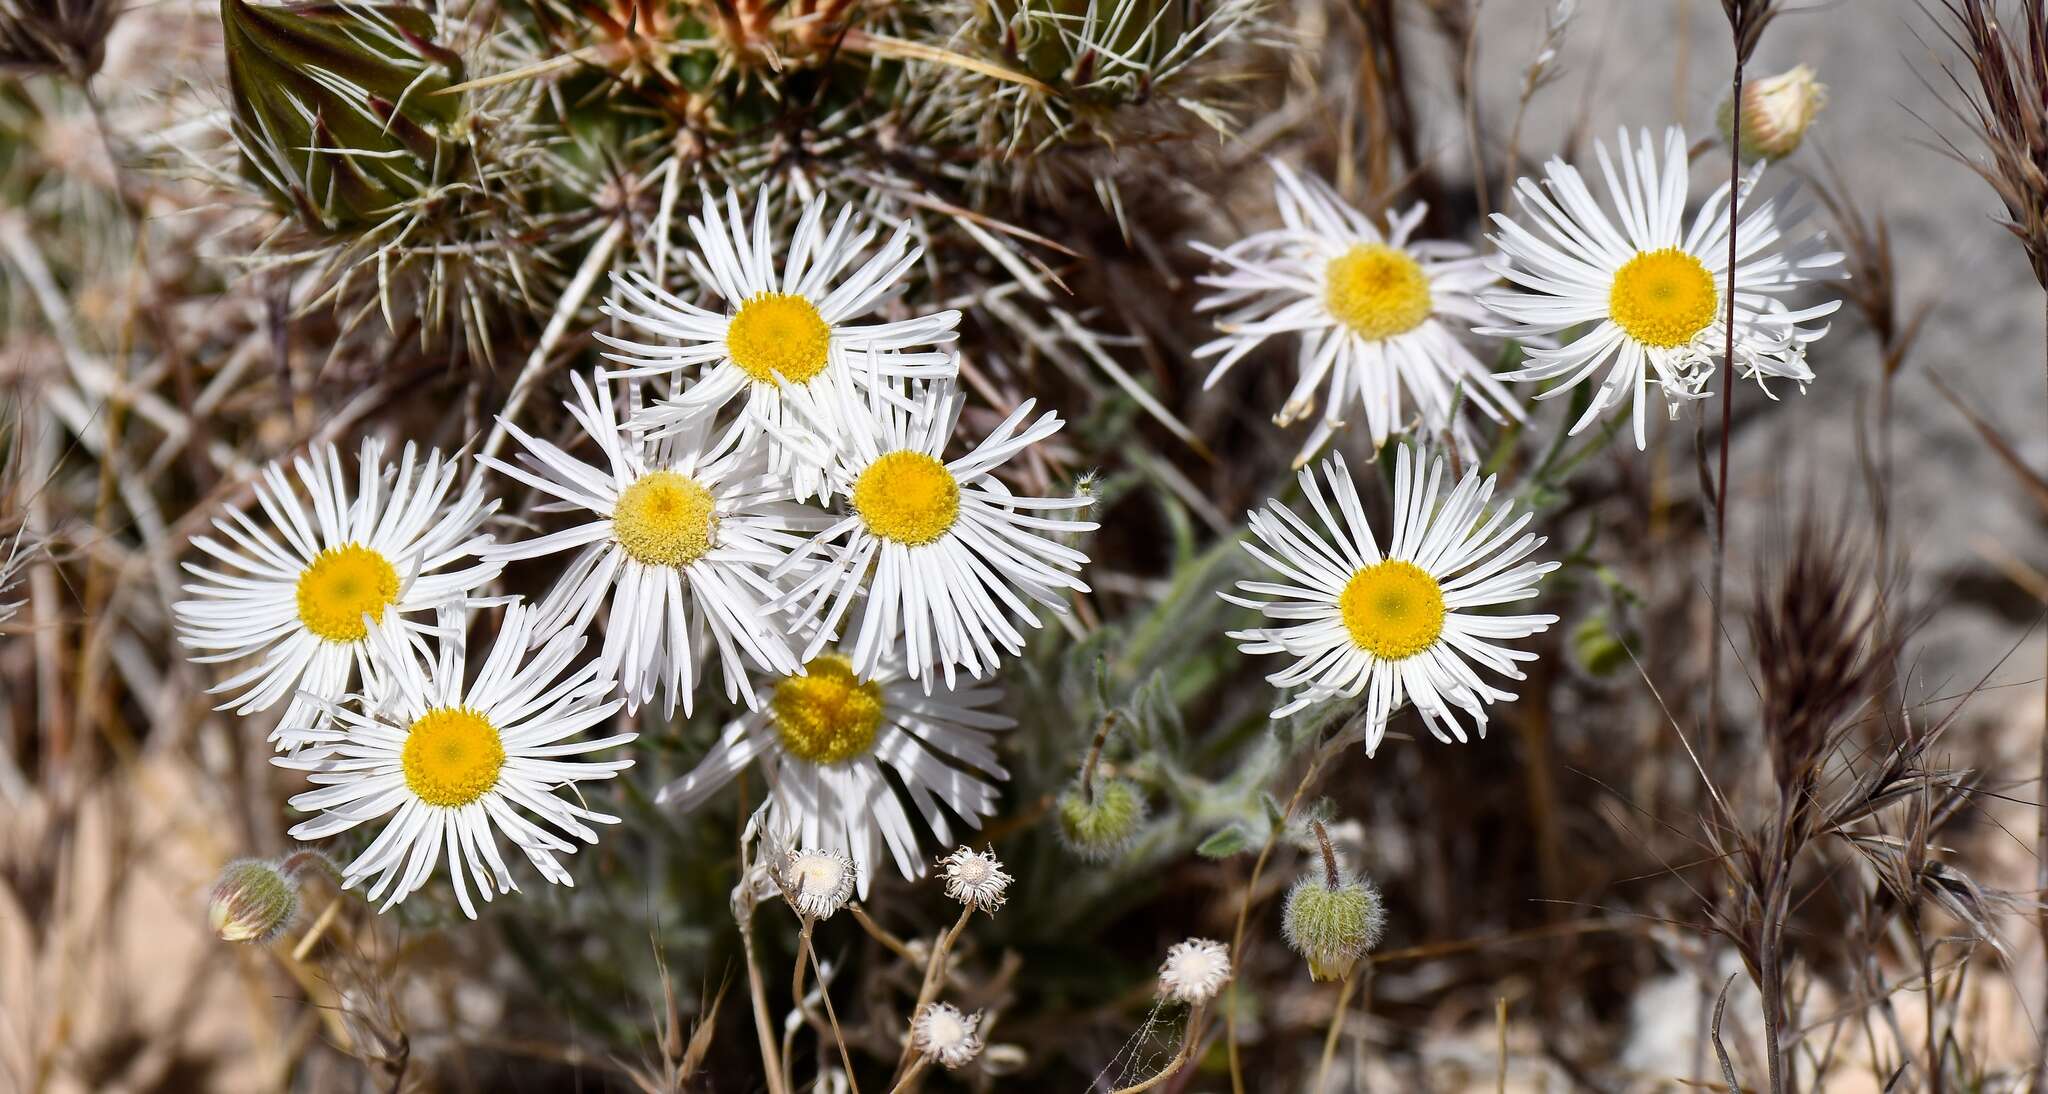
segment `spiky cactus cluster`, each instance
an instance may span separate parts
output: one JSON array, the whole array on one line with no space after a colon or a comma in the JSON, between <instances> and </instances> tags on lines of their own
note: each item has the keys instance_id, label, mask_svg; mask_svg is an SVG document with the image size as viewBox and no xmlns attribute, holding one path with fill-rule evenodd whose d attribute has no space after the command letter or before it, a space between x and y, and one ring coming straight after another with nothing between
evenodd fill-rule
<instances>
[{"instance_id":1,"label":"spiky cactus cluster","mask_svg":"<svg viewBox=\"0 0 2048 1094\"><path fill-rule=\"evenodd\" d=\"M841 0L709 4L677 0L546 0L514 13L446 7L439 16L399 3L221 1L239 172L282 218L260 247L258 262L286 281L296 313L336 308L348 333L376 314L391 333L486 360L503 351L506 331L573 330L595 315L588 288L602 274L631 266L658 274L684 207L703 189L826 191L996 254L995 277L1021 266L997 234L1024 196L1059 192L1064 176L1114 202L1114 191L1059 167L1078 154L1140 140L1150 144L1227 124L1221 92L1201 62L1225 44L1246 41L1257 0L1051 0L854 4Z\"/></svg>"}]
</instances>

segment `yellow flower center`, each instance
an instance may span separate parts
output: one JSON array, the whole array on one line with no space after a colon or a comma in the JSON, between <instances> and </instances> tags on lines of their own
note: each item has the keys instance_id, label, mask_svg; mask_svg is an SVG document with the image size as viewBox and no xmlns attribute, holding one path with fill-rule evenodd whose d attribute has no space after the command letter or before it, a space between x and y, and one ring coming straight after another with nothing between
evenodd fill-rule
<instances>
[{"instance_id":1,"label":"yellow flower center","mask_svg":"<svg viewBox=\"0 0 2048 1094\"><path fill-rule=\"evenodd\" d=\"M827 365L831 331L813 304L802 295L767 292L748 298L730 322L726 339L728 352L737 365L758 383L774 383L778 379L800 383L808 382Z\"/></svg>"},{"instance_id":2,"label":"yellow flower center","mask_svg":"<svg viewBox=\"0 0 2048 1094\"><path fill-rule=\"evenodd\" d=\"M847 658L836 654L824 654L807 663L807 675L786 677L776 685L769 709L783 749L792 756L816 765L830 765L863 756L872 751L884 710L879 683L858 681Z\"/></svg>"},{"instance_id":3,"label":"yellow flower center","mask_svg":"<svg viewBox=\"0 0 2048 1094\"><path fill-rule=\"evenodd\" d=\"M933 457L911 450L897 450L883 455L867 467L856 480L851 499L853 507L872 534L910 546L921 546L937 540L953 526L959 511L959 484L943 463Z\"/></svg>"},{"instance_id":4,"label":"yellow flower center","mask_svg":"<svg viewBox=\"0 0 2048 1094\"><path fill-rule=\"evenodd\" d=\"M1610 294L1609 308L1612 320L1641 345L1670 349L1687 344L1711 323L1717 311L1718 295L1712 275L1696 257L1676 247L1638 253L1616 272Z\"/></svg>"},{"instance_id":5,"label":"yellow flower center","mask_svg":"<svg viewBox=\"0 0 2048 1094\"><path fill-rule=\"evenodd\" d=\"M408 787L421 800L430 805L453 808L472 804L496 786L506 756L498 732L481 713L466 707L433 708L413 723L401 752L401 763Z\"/></svg>"},{"instance_id":6,"label":"yellow flower center","mask_svg":"<svg viewBox=\"0 0 2048 1094\"><path fill-rule=\"evenodd\" d=\"M1441 634L1447 612L1440 585L1431 575L1409 561L1390 559L1358 569L1339 596L1340 615L1356 647L1392 662L1409 658L1431 647Z\"/></svg>"},{"instance_id":7,"label":"yellow flower center","mask_svg":"<svg viewBox=\"0 0 2048 1094\"><path fill-rule=\"evenodd\" d=\"M397 571L380 553L354 543L322 551L300 577L295 591L299 618L308 630L328 642L345 643L363 641L369 631L364 617L381 622L385 608L395 602L401 589Z\"/></svg>"},{"instance_id":8,"label":"yellow flower center","mask_svg":"<svg viewBox=\"0 0 2048 1094\"><path fill-rule=\"evenodd\" d=\"M675 471L660 470L645 474L622 492L613 512L613 536L630 558L650 566L683 567L699 558L712 548L719 520L715 500L709 491L692 479Z\"/></svg>"},{"instance_id":9,"label":"yellow flower center","mask_svg":"<svg viewBox=\"0 0 2048 1094\"><path fill-rule=\"evenodd\" d=\"M1429 318L1432 302L1429 280L1419 264L1404 251L1382 244L1359 244L1326 264L1326 304L1333 316L1363 338L1376 341L1407 333Z\"/></svg>"}]
</instances>

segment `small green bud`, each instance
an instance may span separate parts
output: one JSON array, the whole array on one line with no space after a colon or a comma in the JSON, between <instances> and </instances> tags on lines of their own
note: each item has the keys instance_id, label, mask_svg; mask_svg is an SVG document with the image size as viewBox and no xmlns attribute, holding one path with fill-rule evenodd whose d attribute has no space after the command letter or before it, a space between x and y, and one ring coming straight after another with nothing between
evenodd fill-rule
<instances>
[{"instance_id":1,"label":"small green bud","mask_svg":"<svg viewBox=\"0 0 2048 1094\"><path fill-rule=\"evenodd\" d=\"M1065 845L1078 857L1094 862L1108 861L1119 856L1128 848L1146 819L1148 811L1143 792L1128 779L1095 779L1092 796L1078 782L1060 795L1057 802L1058 820Z\"/></svg>"},{"instance_id":2,"label":"small green bud","mask_svg":"<svg viewBox=\"0 0 2048 1094\"><path fill-rule=\"evenodd\" d=\"M1775 161L1793 153L1826 101L1826 86L1815 79L1814 70L1801 63L1785 73L1748 82L1743 91L1739 154L1744 162ZM1733 99L1722 102L1716 123L1724 138L1735 143Z\"/></svg>"},{"instance_id":3,"label":"small green bud","mask_svg":"<svg viewBox=\"0 0 2048 1094\"><path fill-rule=\"evenodd\" d=\"M224 868L212 891L208 912L210 928L224 941L267 944L283 934L297 916L299 905L299 883L295 873L272 861L253 859L232 861Z\"/></svg>"},{"instance_id":4,"label":"small green bud","mask_svg":"<svg viewBox=\"0 0 2048 1094\"><path fill-rule=\"evenodd\" d=\"M426 11L405 4L320 2L273 5L221 0L221 16L236 134L249 175L312 228L332 232L376 222L402 201L456 170L466 155L463 145L446 139L459 114L459 97L438 94L461 79L460 59L432 41L435 21Z\"/></svg>"},{"instance_id":5,"label":"small green bud","mask_svg":"<svg viewBox=\"0 0 2048 1094\"><path fill-rule=\"evenodd\" d=\"M1344 979L1358 959L1377 945L1385 927L1385 912L1380 894L1368 880L1338 876L1335 884L1321 871L1305 874L1289 893L1283 917L1283 932L1289 945L1308 960L1313 980Z\"/></svg>"},{"instance_id":6,"label":"small green bud","mask_svg":"<svg viewBox=\"0 0 2048 1094\"><path fill-rule=\"evenodd\" d=\"M1608 676L1629 663L1629 653L1620 636L1616 634L1612 621L1603 611L1589 616L1574 627L1571 636L1570 645L1575 661L1586 673L1597 678Z\"/></svg>"}]
</instances>

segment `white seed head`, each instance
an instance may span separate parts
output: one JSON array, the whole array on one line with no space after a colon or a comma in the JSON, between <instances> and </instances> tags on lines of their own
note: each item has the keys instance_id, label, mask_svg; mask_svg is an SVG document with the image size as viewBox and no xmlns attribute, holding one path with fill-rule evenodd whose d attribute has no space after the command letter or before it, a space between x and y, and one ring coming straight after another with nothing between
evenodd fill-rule
<instances>
[{"instance_id":1,"label":"white seed head","mask_svg":"<svg viewBox=\"0 0 2048 1094\"><path fill-rule=\"evenodd\" d=\"M1231 969L1228 948L1223 944L1211 939L1191 938L1170 947L1159 974L1161 995L1171 1001L1193 1004L1205 1003L1214 998L1231 977Z\"/></svg>"},{"instance_id":2,"label":"white seed head","mask_svg":"<svg viewBox=\"0 0 2048 1094\"><path fill-rule=\"evenodd\" d=\"M992 851L980 852L964 846L939 860L944 872L947 894L954 899L991 914L1004 903L1006 890L1013 878L1003 870L1001 862Z\"/></svg>"},{"instance_id":3,"label":"white seed head","mask_svg":"<svg viewBox=\"0 0 2048 1094\"><path fill-rule=\"evenodd\" d=\"M778 881L787 900L803 916L822 920L831 917L851 898L859 874L855 864L849 857L833 852L814 849L792 850L786 853Z\"/></svg>"},{"instance_id":4,"label":"white seed head","mask_svg":"<svg viewBox=\"0 0 2048 1094\"><path fill-rule=\"evenodd\" d=\"M916 1051L936 1061L948 1069L958 1069L975 1059L982 1052L983 1045L978 1029L981 1018L980 1014L968 1015L947 1003L930 1003L917 1014L912 1027L912 1043Z\"/></svg>"}]
</instances>

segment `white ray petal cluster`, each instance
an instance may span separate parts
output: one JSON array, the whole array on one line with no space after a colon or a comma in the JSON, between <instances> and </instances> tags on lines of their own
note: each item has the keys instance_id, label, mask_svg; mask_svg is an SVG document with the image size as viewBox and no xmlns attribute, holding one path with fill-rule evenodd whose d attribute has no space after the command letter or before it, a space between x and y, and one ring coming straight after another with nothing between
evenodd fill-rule
<instances>
[{"instance_id":1,"label":"white ray petal cluster","mask_svg":"<svg viewBox=\"0 0 2048 1094\"><path fill-rule=\"evenodd\" d=\"M684 812L697 808L752 763L762 770L769 788L768 830L784 834L784 842L851 856L862 897L885 852L905 878L923 877L927 862L918 849L921 830L942 846L955 842L955 818L971 830L996 810L999 782L1009 777L995 750L995 735L1016 725L1014 720L993 710L1004 694L999 688L972 683L928 689L907 676L900 654L890 657L864 678L856 674L847 651L854 643L842 642L834 651L811 657L803 674L780 679L761 711L746 711L730 722L695 769L661 789L656 802Z\"/></svg>"},{"instance_id":2,"label":"white ray petal cluster","mask_svg":"<svg viewBox=\"0 0 2048 1094\"><path fill-rule=\"evenodd\" d=\"M817 389L857 360L890 380L946 378L957 368L949 349L960 314L950 309L891 322L855 323L899 291L899 281L922 256L906 224L897 226L873 255L861 260L878 233L873 225L856 226L854 205L841 206L828 231L824 226L827 205L822 195L806 204L785 247L777 248L770 198L758 197L750 224L734 190L721 205L706 192L701 213L688 221L698 247L687 258L696 279L731 310L714 311L691 303L638 274L616 279L606 311L642 338L599 337L614 350L609 356L641 374L694 370L696 381L648 410L635 425L657 433L683 429L739 400L743 431L795 427L784 404L787 389ZM863 411L844 399L820 402L801 427L814 430L829 444ZM796 477L801 492L810 493L818 468L792 462L797 450L772 445L768 452L775 471Z\"/></svg>"},{"instance_id":3,"label":"white ray petal cluster","mask_svg":"<svg viewBox=\"0 0 2048 1094\"><path fill-rule=\"evenodd\" d=\"M1476 296L1500 277L1466 244L1413 238L1427 208L1417 205L1391 219L1385 230L1341 199L1328 185L1275 161L1275 198L1282 227L1254 233L1222 249L1196 244L1219 268L1198 281L1216 291L1198 304L1199 311L1218 311L1219 337L1195 349L1196 358L1218 358L1203 384L1211 388L1234 366L1270 338L1291 334L1296 342L1296 384L1273 421L1283 427L1314 413L1322 390L1322 411L1295 461L1300 467L1359 415L1375 447L1414 427L1454 435L1468 451L1473 447L1469 432L1453 415L1462 402L1498 423L1522 419L1521 406L1467 345L1470 327L1490 317Z\"/></svg>"},{"instance_id":4,"label":"white ray petal cluster","mask_svg":"<svg viewBox=\"0 0 2048 1094\"><path fill-rule=\"evenodd\" d=\"M1517 187L1522 217L1495 214L1500 275L1513 287L1482 294L1483 303L1505 320L1480 332L1521 339L1559 337L1562 344L1525 346L1526 365L1502 379L1552 383L1537 398L1554 398L1599 374L1599 387L1570 431L1578 433L1611 407L1630 401L1637 448L1646 446L1646 404L1652 389L1661 390L1675 416L1679 404L1700 398L1726 352L1731 188L1723 182L1686 226L1689 167L1684 131L1674 126L1665 133L1661 158L1647 129L1632 141L1625 129L1617 137L1618 161L1601 142L1594 146L1612 213L1602 207L1578 169L1556 158L1545 165L1543 183L1523 177ZM1764 384L1779 377L1803 386L1814 377L1805 360L1806 347L1826 334L1826 327L1808 325L1837 311L1839 299L1795 309L1783 297L1815 280L1836 276L1842 255L1825 249L1822 238L1793 235L1806 213L1753 197L1761 163L1750 174L1732 203L1738 223L1734 297L1734 358L1741 375Z\"/></svg>"},{"instance_id":5,"label":"white ray petal cluster","mask_svg":"<svg viewBox=\"0 0 2048 1094\"><path fill-rule=\"evenodd\" d=\"M579 783L612 778L633 761L579 759L635 740L633 732L591 738L584 735L613 717L622 700L606 698L614 686L595 659L571 668L585 641L580 635L559 629L535 645L535 612L522 602L507 606L495 640L472 678L468 668L469 609L455 605L439 612L435 649L428 658L381 630L372 637L388 670L390 687L383 696L334 709L340 737L316 752L273 762L306 771L315 789L292 798L292 807L317 814L291 829L293 839L320 840L381 819L382 828L361 854L343 868L344 888L368 882L366 897L388 909L425 885L445 852L451 882L464 913L476 917L471 887L486 900L517 888L500 843L509 840L547 881L564 885L575 883L559 857L598 839L594 825L616 823L619 818L585 808L579 796L558 793Z\"/></svg>"},{"instance_id":6,"label":"white ray petal cluster","mask_svg":"<svg viewBox=\"0 0 2048 1094\"><path fill-rule=\"evenodd\" d=\"M625 417L638 400L638 383L624 380L625 405L614 402L612 386L601 374L594 384L573 375L575 398L565 405L584 437L595 444L603 460L592 465L508 422L505 428L527 449L524 468L484 456L485 465L551 498L551 506L583 513L585 521L552 534L491 547L486 556L501 561L575 552L538 611L540 629L586 630L602 604L611 607L600 658L618 677L631 710L663 693L668 714L679 705L690 714L702 660L716 648L728 699L758 706L749 671L790 674L799 667L782 630L764 606L780 592L767 578L823 519L793 501L788 479L770 472L761 446L747 443L743 430L698 419L659 437L631 433Z\"/></svg>"},{"instance_id":7,"label":"white ray petal cluster","mask_svg":"<svg viewBox=\"0 0 2048 1094\"><path fill-rule=\"evenodd\" d=\"M1488 511L1496 480L1469 472L1440 500L1444 463L1432 460L1426 475L1409 448L1400 446L1395 478L1392 534L1383 553L1341 453L1321 462L1323 486L1312 467L1298 476L1318 527L1275 500L1249 515L1248 553L1284 580L1241 581L1229 601L1261 611L1274 625L1230 633L1248 654L1283 654L1297 660L1267 679L1279 689L1301 689L1273 713L1279 719L1315 703L1364 695L1367 754L1377 751L1392 712L1411 701L1439 740L1468 740L1458 709L1484 734L1489 703L1515 697L1482 679L1479 667L1513 680L1524 677L1516 665L1537 655L1503 645L1549 628L1554 615L1496 615L1485 610L1536 597L1538 580L1559 565L1528 558L1546 540L1524 530L1532 517L1505 503Z\"/></svg>"},{"instance_id":8,"label":"white ray petal cluster","mask_svg":"<svg viewBox=\"0 0 2048 1094\"><path fill-rule=\"evenodd\" d=\"M370 639L377 630L414 628L412 617L495 579L502 564L476 558L492 540L477 528L497 506L476 484L456 490L457 463L407 444L396 466L384 462L382 441L365 440L357 457L353 495L338 450L327 445L291 462L295 485L281 460L267 466L252 487L256 513L232 508L212 523L220 538L200 534L191 541L213 564L185 563L196 581L183 587L188 597L173 606L180 640L198 663L256 660L209 690L232 695L222 708L244 715L286 705L271 739L281 747L296 747L315 737L326 721L325 706L360 687L372 687L380 674Z\"/></svg>"},{"instance_id":9,"label":"white ray petal cluster","mask_svg":"<svg viewBox=\"0 0 2048 1094\"><path fill-rule=\"evenodd\" d=\"M1077 576L1087 556L1058 538L1094 530L1097 524L1062 515L1090 505L1087 497L1042 498L1016 495L991 472L1057 432L1063 424L1055 412L1029 421L1035 400L1025 400L966 455L944 458L965 401L956 384L948 380L897 393L879 382L866 388L865 413L831 454L824 487L850 510L790 557L786 567L818 563L784 598L803 623L821 622L804 654L810 658L832 641L858 600L861 606L851 658L857 672L875 672L900 646L910 675L930 686L935 672L952 688L959 670L978 678L996 667L1003 653L1020 654L1025 639L1017 626L1042 627L1036 608L1064 614L1067 593L1089 591ZM794 400L800 414L811 415L819 402L805 393ZM786 443L803 444L801 435L788 435Z\"/></svg>"}]
</instances>

